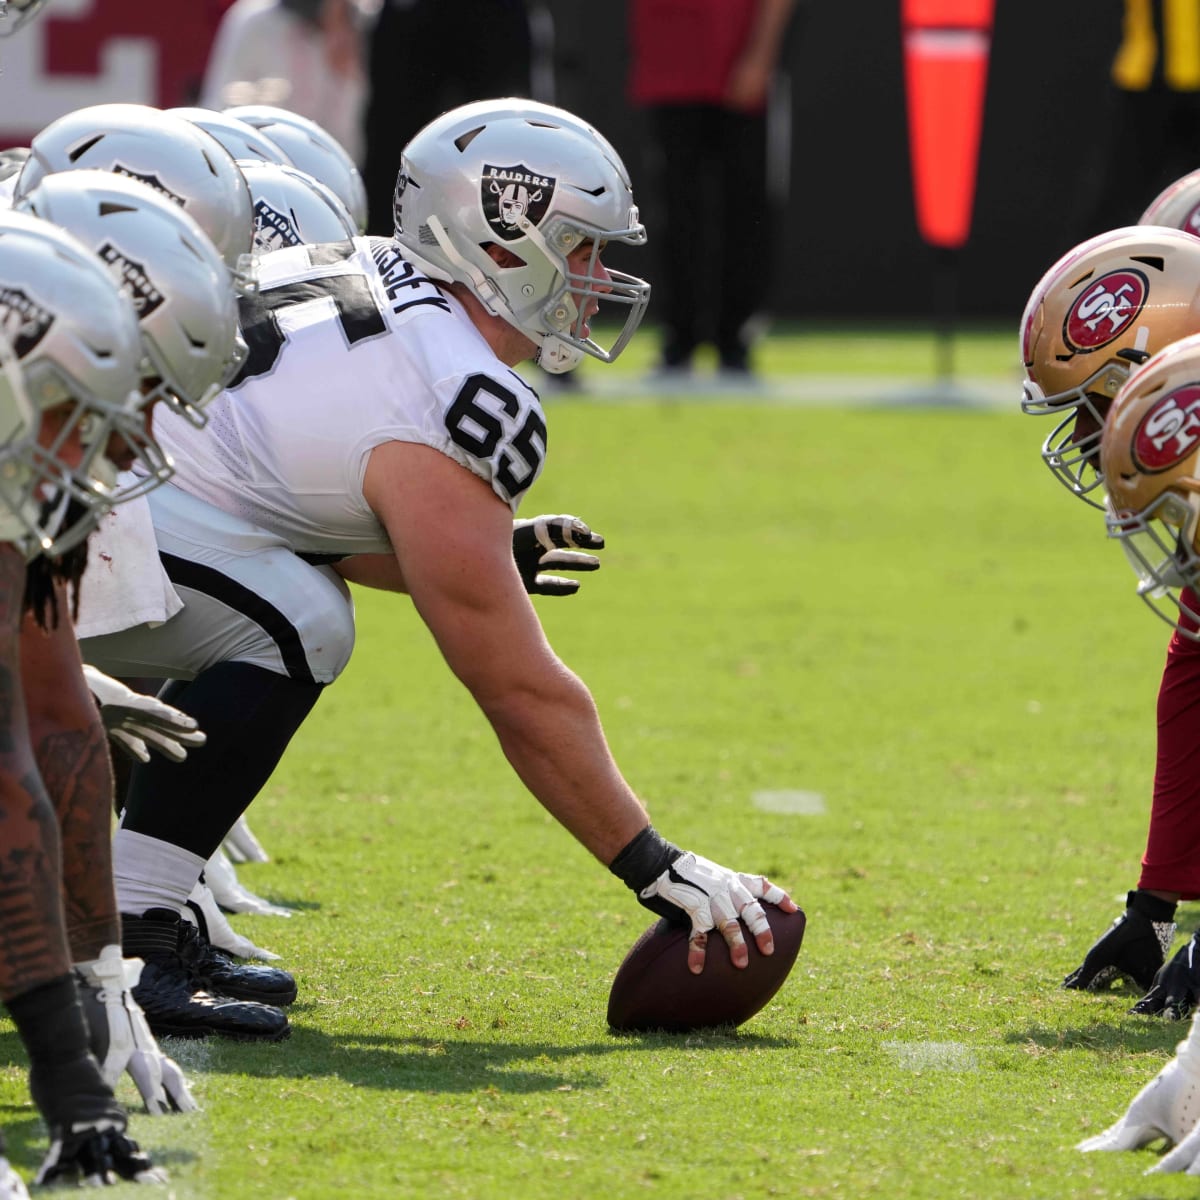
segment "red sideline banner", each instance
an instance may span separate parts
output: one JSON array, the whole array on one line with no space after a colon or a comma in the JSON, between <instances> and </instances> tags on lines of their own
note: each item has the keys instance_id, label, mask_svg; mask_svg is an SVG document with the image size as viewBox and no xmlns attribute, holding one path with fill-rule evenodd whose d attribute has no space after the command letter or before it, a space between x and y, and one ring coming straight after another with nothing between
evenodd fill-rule
<instances>
[{"instance_id":1,"label":"red sideline banner","mask_svg":"<svg viewBox=\"0 0 1200 1200\"><path fill-rule=\"evenodd\" d=\"M967 241L971 224L995 0L900 0L910 152L917 226L924 240L934 247L958 249Z\"/></svg>"},{"instance_id":2,"label":"red sideline banner","mask_svg":"<svg viewBox=\"0 0 1200 1200\"><path fill-rule=\"evenodd\" d=\"M117 101L143 103L164 107L194 103L219 19L232 0L189 0L185 3L149 3L145 0L51 0L33 20L0 42L0 148L29 144L30 137L60 115L84 106Z\"/></svg>"}]
</instances>

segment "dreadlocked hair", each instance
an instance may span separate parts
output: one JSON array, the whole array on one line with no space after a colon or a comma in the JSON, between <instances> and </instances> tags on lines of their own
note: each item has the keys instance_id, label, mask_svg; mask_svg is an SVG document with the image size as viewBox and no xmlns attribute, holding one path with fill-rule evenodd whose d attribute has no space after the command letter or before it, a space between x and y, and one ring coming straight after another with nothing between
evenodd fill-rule
<instances>
[{"instance_id":1,"label":"dreadlocked hair","mask_svg":"<svg viewBox=\"0 0 1200 1200\"><path fill-rule=\"evenodd\" d=\"M58 627L60 617L57 591L60 584L66 587L69 597L71 620L76 620L78 616L80 585L88 560L88 541L85 537L77 546L54 558L42 553L28 564L22 610L31 613L39 627L48 631ZM68 527L84 517L88 506L73 498L67 506L63 519L63 527Z\"/></svg>"}]
</instances>

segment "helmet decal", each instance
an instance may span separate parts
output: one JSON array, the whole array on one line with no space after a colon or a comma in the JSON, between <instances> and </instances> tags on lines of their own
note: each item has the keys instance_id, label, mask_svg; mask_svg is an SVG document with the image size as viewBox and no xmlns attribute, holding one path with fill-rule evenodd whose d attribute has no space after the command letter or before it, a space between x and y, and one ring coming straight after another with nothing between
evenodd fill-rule
<instances>
[{"instance_id":1,"label":"helmet decal","mask_svg":"<svg viewBox=\"0 0 1200 1200\"><path fill-rule=\"evenodd\" d=\"M253 253L258 254L300 244L302 240L290 215L277 209L264 199L258 197L254 204L254 228Z\"/></svg>"},{"instance_id":2,"label":"helmet decal","mask_svg":"<svg viewBox=\"0 0 1200 1200\"><path fill-rule=\"evenodd\" d=\"M158 309L165 299L164 295L152 282L143 264L129 258L110 243L105 243L98 251L99 256L119 277L121 287L131 299L140 321Z\"/></svg>"},{"instance_id":3,"label":"helmet decal","mask_svg":"<svg viewBox=\"0 0 1200 1200\"><path fill-rule=\"evenodd\" d=\"M1107 273L1089 284L1071 306L1064 321L1063 332L1064 340L1072 350L1085 352L1094 350L1115 340L1123 334L1145 305L1149 292L1148 280L1142 272L1131 268L1122 268Z\"/></svg>"},{"instance_id":4,"label":"helmet decal","mask_svg":"<svg viewBox=\"0 0 1200 1200\"><path fill-rule=\"evenodd\" d=\"M1200 382L1192 382L1173 389L1150 406L1134 432L1132 448L1133 461L1139 470L1148 474L1162 473L1174 467L1194 453L1200 444Z\"/></svg>"},{"instance_id":5,"label":"helmet decal","mask_svg":"<svg viewBox=\"0 0 1200 1200\"><path fill-rule=\"evenodd\" d=\"M481 182L481 198L484 214L490 226L500 238L506 241L516 240L524 236L520 223L525 216L535 225L539 225L548 210L556 185L556 178L533 173L523 163L503 168L484 163Z\"/></svg>"},{"instance_id":6,"label":"helmet decal","mask_svg":"<svg viewBox=\"0 0 1200 1200\"><path fill-rule=\"evenodd\" d=\"M163 184L156 174L150 173L143 173L132 170L119 163L114 163L111 169L115 173L137 180L144 183L182 208L186 207L186 201L184 197L174 192Z\"/></svg>"},{"instance_id":7,"label":"helmet decal","mask_svg":"<svg viewBox=\"0 0 1200 1200\"><path fill-rule=\"evenodd\" d=\"M19 360L24 358L37 347L53 324L54 318L50 312L31 298L19 287L2 286L0 290L0 328Z\"/></svg>"}]
</instances>

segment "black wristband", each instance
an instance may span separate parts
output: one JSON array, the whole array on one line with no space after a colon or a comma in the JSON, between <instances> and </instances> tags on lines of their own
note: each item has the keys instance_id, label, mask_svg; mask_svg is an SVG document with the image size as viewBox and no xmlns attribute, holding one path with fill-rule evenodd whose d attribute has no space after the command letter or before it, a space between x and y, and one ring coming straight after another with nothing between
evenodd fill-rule
<instances>
[{"instance_id":1,"label":"black wristband","mask_svg":"<svg viewBox=\"0 0 1200 1200\"><path fill-rule=\"evenodd\" d=\"M618 853L609 866L610 871L624 882L632 891L639 892L653 882L684 852L660 836L651 825L647 825Z\"/></svg>"}]
</instances>

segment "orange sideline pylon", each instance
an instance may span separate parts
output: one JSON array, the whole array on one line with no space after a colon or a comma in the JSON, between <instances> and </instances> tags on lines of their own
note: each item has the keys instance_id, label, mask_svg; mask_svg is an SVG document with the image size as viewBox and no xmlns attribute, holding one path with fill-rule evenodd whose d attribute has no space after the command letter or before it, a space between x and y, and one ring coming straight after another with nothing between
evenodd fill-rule
<instances>
[{"instance_id":1,"label":"orange sideline pylon","mask_svg":"<svg viewBox=\"0 0 1200 1200\"><path fill-rule=\"evenodd\" d=\"M970 232L995 0L900 0L911 164L917 225L923 239L935 248L958 249L965 243Z\"/></svg>"}]
</instances>

